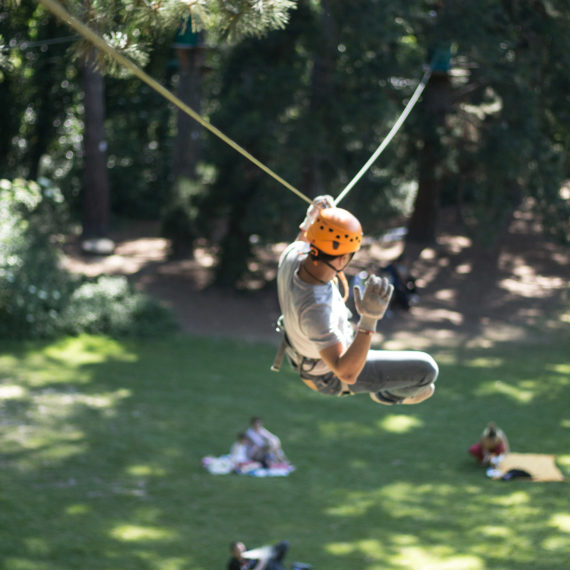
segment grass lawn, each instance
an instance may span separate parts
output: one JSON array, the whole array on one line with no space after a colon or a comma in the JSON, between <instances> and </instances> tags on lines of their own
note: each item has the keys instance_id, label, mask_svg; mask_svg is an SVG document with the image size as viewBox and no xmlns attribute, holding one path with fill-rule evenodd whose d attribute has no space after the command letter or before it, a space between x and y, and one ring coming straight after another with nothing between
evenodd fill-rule
<instances>
[{"instance_id":1,"label":"grass lawn","mask_svg":"<svg viewBox=\"0 0 570 570\"><path fill-rule=\"evenodd\" d=\"M566 334L541 344L497 345L490 348L440 351L433 353L441 366L436 396L419 406L383 407L363 395L345 399L321 396L306 389L288 368L278 375L268 371L274 355L274 347L179 335L157 341L117 341L90 335L47 343L0 343L0 567L4 570L83 570L100 569L213 570L225 568L230 540L242 540L251 547L287 539L292 543L286 562L306 561L317 570L456 569L566 569L570 567L570 518L567 483L498 482L488 479L466 452L490 419L505 429L514 451L554 453L566 478L570 474L569 355L570 337ZM279 435L296 471L284 479L209 475L200 465L202 456L224 454L252 415L262 415L268 428Z\"/></svg>"}]
</instances>

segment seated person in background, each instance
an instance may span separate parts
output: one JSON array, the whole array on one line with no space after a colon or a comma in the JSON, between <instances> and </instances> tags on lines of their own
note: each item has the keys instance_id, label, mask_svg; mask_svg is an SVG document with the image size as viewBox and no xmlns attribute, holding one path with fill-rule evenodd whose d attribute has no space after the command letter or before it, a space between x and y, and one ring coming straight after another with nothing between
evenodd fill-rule
<instances>
[{"instance_id":1,"label":"seated person in background","mask_svg":"<svg viewBox=\"0 0 570 570\"><path fill-rule=\"evenodd\" d=\"M491 463L498 457L502 455L506 455L510 450L508 440L504 432L493 422L489 422L481 435L480 440L469 448L469 453L475 457L481 464L485 465Z\"/></svg>"},{"instance_id":2,"label":"seated person in background","mask_svg":"<svg viewBox=\"0 0 570 570\"><path fill-rule=\"evenodd\" d=\"M263 426L263 420L259 417L255 416L250 419L250 426L246 433L246 435L250 442L249 455L251 459L261 462L264 467L268 467L273 463L286 462L287 460L281 446L281 441L276 435L270 432Z\"/></svg>"},{"instance_id":3,"label":"seated person in background","mask_svg":"<svg viewBox=\"0 0 570 570\"><path fill-rule=\"evenodd\" d=\"M403 308L409 310L412 305L417 305L419 298L417 292L416 279L412 276L407 267L404 255L402 254L392 263L383 268L382 271L388 275L390 280L394 287L393 300Z\"/></svg>"},{"instance_id":4,"label":"seated person in background","mask_svg":"<svg viewBox=\"0 0 570 570\"><path fill-rule=\"evenodd\" d=\"M285 570L282 562L289 548L289 541L282 541L273 546L262 547L251 551L246 551L246 546L241 542L237 541L230 544L231 557L227 566L227 570Z\"/></svg>"},{"instance_id":5,"label":"seated person in background","mask_svg":"<svg viewBox=\"0 0 570 570\"><path fill-rule=\"evenodd\" d=\"M232 446L230 452L230 458L234 471L240 473L244 473L262 467L261 463L252 459L249 454L250 446L250 442L245 432L240 432L237 436L236 440Z\"/></svg>"}]
</instances>

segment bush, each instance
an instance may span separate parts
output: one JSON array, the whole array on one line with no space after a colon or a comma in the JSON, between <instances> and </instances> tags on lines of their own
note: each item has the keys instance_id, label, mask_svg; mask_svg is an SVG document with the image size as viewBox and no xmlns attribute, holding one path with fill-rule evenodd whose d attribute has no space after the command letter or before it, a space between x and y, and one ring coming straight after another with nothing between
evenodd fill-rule
<instances>
[{"instance_id":1,"label":"bush","mask_svg":"<svg viewBox=\"0 0 570 570\"><path fill-rule=\"evenodd\" d=\"M64 211L63 199L61 193L44 180L39 183L17 179L12 182L5 180L0 180L0 336L17 338L50 336L56 332L58 318L73 290L72 279L59 266L56 245L52 242L55 227L62 222Z\"/></svg>"},{"instance_id":2,"label":"bush","mask_svg":"<svg viewBox=\"0 0 570 570\"><path fill-rule=\"evenodd\" d=\"M161 235L169 239L170 243L170 255L174 258L192 257L193 252L193 244L198 235L196 225L199 211L196 202L203 191L203 186L201 182L181 177L174 185L171 197L161 213Z\"/></svg>"},{"instance_id":3,"label":"bush","mask_svg":"<svg viewBox=\"0 0 570 570\"><path fill-rule=\"evenodd\" d=\"M103 276L94 281L85 282L75 289L68 305L63 312L61 326L64 331L71 334L78 334L84 332L96 334L102 333L114 336L151 336L174 330L175 324L174 319L171 314L146 295L135 291L124 276Z\"/></svg>"},{"instance_id":4,"label":"bush","mask_svg":"<svg viewBox=\"0 0 570 570\"><path fill-rule=\"evenodd\" d=\"M102 277L94 281L74 277L61 267L59 247L54 237L65 227L66 209L62 193L45 179L36 182L17 179L13 181L0 180L0 338L44 338L66 333L96 332L112 335L147 336L154 333L161 334L174 328L174 320L171 314L150 297L138 292L122 277Z\"/></svg>"}]
</instances>

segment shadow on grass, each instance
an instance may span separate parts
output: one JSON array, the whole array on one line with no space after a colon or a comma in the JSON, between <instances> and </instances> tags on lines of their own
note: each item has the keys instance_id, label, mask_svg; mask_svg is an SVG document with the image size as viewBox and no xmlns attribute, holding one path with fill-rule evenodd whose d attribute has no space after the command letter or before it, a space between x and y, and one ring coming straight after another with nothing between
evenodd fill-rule
<instances>
[{"instance_id":1,"label":"shadow on grass","mask_svg":"<svg viewBox=\"0 0 570 570\"><path fill-rule=\"evenodd\" d=\"M119 342L99 337L82 337L46 344L3 344L0 360L0 555L6 570L119 569L169 569L208 570L225 567L230 540L244 540L250 547L287 538L292 544L289 560L310 561L315 569L354 570L442 568L566 568L570 551L566 485L490 481L466 453L488 420L495 420L508 434L514 451L566 454L568 384L567 339L536 348L507 345L436 354L441 370L436 396L419 406L383 407L362 396L340 399L318 395L305 388L287 368L280 374L269 373L274 347L178 336L159 341ZM285 479L208 475L200 466L201 456L227 453L237 432L245 428L251 415L261 415L270 429L278 434L297 471Z\"/></svg>"}]
</instances>

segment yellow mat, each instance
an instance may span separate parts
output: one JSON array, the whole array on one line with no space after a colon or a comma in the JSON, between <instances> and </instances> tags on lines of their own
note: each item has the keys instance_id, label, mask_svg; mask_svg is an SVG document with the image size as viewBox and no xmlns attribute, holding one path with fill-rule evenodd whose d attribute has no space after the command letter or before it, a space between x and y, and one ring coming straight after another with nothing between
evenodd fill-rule
<instances>
[{"instance_id":1,"label":"yellow mat","mask_svg":"<svg viewBox=\"0 0 570 570\"><path fill-rule=\"evenodd\" d=\"M531 476L531 480L537 482L564 481L564 477L559 469L556 465L554 455L526 453L516 453L512 452L507 455L496 468L496 472L492 478L499 479L512 469L517 469L527 472Z\"/></svg>"}]
</instances>

